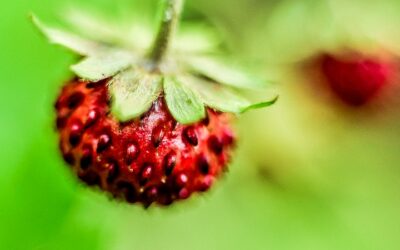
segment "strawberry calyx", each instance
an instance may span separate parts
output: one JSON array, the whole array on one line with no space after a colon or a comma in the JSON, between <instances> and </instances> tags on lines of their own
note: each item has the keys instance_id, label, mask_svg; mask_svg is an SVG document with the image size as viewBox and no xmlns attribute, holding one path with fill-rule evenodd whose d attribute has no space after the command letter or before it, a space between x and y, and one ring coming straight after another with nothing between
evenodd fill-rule
<instances>
[{"instance_id":1,"label":"strawberry calyx","mask_svg":"<svg viewBox=\"0 0 400 250\"><path fill-rule=\"evenodd\" d=\"M177 24L183 0L169 0L167 4L160 31L150 54L143 53L143 49L135 49L140 46L125 46L129 43L124 32L114 32L108 36L87 38L65 30L46 25L36 16L32 15L32 21L41 32L54 44L60 45L82 56L82 60L71 66L71 70L79 77L86 81L93 82L109 79L108 87L112 102L111 112L122 122L131 120L139 117L150 109L152 103L160 96L164 96L169 110L173 117L182 124L191 124L206 118L206 107L219 111L239 114L251 109L269 106L275 103L277 98L257 103L252 102L240 94L240 90L264 87L267 82L238 67L230 66L221 59L197 53L188 53L177 50L169 50L170 39ZM89 19L93 27L96 23L104 25L108 23L87 14L86 24ZM78 21L75 28L82 31L87 25L80 25ZM96 31L87 29L87 34L92 34ZM114 43L110 40L126 42ZM85 15L80 12L81 17ZM171 19L166 18L172 15Z\"/></svg>"}]
</instances>

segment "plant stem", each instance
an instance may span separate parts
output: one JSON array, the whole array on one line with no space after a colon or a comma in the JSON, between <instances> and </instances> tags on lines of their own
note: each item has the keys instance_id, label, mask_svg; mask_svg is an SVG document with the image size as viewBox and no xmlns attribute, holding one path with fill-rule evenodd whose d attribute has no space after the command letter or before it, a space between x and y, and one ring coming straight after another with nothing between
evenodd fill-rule
<instances>
[{"instance_id":1,"label":"plant stem","mask_svg":"<svg viewBox=\"0 0 400 250\"><path fill-rule=\"evenodd\" d=\"M164 10L162 19L160 27L157 36L155 40L150 54L150 58L156 67L163 61L168 51L171 41L176 29L179 22L180 15L182 11L184 3L184 0L166 0L166 5Z\"/></svg>"}]
</instances>

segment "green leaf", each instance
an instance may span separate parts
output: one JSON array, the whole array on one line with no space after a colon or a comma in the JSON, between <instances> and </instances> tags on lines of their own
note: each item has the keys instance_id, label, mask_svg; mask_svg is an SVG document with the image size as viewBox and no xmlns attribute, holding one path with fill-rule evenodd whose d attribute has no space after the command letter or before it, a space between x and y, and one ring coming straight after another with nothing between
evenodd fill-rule
<instances>
[{"instance_id":1,"label":"green leaf","mask_svg":"<svg viewBox=\"0 0 400 250\"><path fill-rule=\"evenodd\" d=\"M81 55L92 55L98 53L99 49L100 50L105 48L100 44L90 40L82 38L76 35L63 30L51 27L46 25L38 18L32 14L31 19L34 24L41 32L48 40L49 38L50 43L60 45L71 50L72 51Z\"/></svg>"},{"instance_id":2,"label":"green leaf","mask_svg":"<svg viewBox=\"0 0 400 250\"><path fill-rule=\"evenodd\" d=\"M267 82L255 76L236 66L229 66L220 60L216 59L201 57L192 57L187 60L193 72L196 74L203 76L219 83L233 87L251 89L256 88L260 88L265 87Z\"/></svg>"},{"instance_id":3,"label":"green leaf","mask_svg":"<svg viewBox=\"0 0 400 250\"><path fill-rule=\"evenodd\" d=\"M186 81L192 88L196 90L205 104L210 107L223 112L227 112L239 114L247 111L253 109L262 108L273 104L276 100L276 97L272 100L258 103L253 103L248 100L232 89L226 86L212 82L193 77L182 77L181 81Z\"/></svg>"},{"instance_id":4,"label":"green leaf","mask_svg":"<svg viewBox=\"0 0 400 250\"><path fill-rule=\"evenodd\" d=\"M79 76L83 78L94 82L113 76L122 71L126 69L133 64L134 60L133 55L129 52L122 51L118 50L109 50L111 51L101 53L86 58L77 64L71 66L71 70Z\"/></svg>"},{"instance_id":5,"label":"green leaf","mask_svg":"<svg viewBox=\"0 0 400 250\"><path fill-rule=\"evenodd\" d=\"M204 118L205 116L205 110L204 105L199 96L189 88L182 82L177 81L177 79L170 77L166 77L164 80L164 85L165 97L169 110L174 118L179 122L183 124L188 124L196 122Z\"/></svg>"},{"instance_id":6,"label":"green leaf","mask_svg":"<svg viewBox=\"0 0 400 250\"><path fill-rule=\"evenodd\" d=\"M128 70L114 77L109 87L113 102L112 105L112 111L120 121L127 121L138 117L149 110L154 100L158 98L162 90L162 84L160 75L142 72L138 70Z\"/></svg>"}]
</instances>

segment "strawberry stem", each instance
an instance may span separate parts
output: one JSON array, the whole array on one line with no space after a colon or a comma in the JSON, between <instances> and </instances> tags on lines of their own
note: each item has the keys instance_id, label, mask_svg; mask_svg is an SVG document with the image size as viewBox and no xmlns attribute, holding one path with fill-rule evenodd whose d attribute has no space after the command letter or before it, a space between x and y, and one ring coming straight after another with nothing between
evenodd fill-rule
<instances>
[{"instance_id":1,"label":"strawberry stem","mask_svg":"<svg viewBox=\"0 0 400 250\"><path fill-rule=\"evenodd\" d=\"M158 65L162 63L168 51L169 45L172 38L179 22L180 15L182 11L184 3L184 0L166 0L166 5L164 10L162 19L160 27L157 36L155 40L150 54L150 58L152 62L155 66L155 68L158 68Z\"/></svg>"}]
</instances>

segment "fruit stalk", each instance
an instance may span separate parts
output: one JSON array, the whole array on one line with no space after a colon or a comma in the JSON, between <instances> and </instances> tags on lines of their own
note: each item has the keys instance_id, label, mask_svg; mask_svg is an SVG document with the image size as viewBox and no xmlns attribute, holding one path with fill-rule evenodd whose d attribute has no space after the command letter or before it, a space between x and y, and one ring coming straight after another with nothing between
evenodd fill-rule
<instances>
[{"instance_id":1,"label":"fruit stalk","mask_svg":"<svg viewBox=\"0 0 400 250\"><path fill-rule=\"evenodd\" d=\"M178 25L180 16L184 5L184 0L166 0L166 5L164 10L162 19L160 27L157 36L155 40L150 54L150 58L152 62L155 66L156 69L160 62L161 64L167 53L170 42Z\"/></svg>"}]
</instances>

